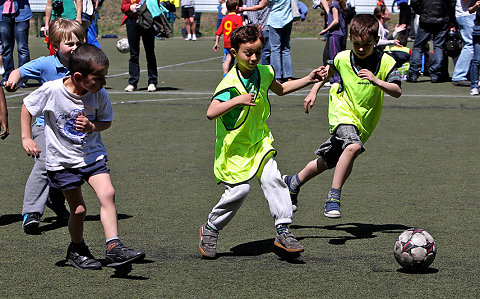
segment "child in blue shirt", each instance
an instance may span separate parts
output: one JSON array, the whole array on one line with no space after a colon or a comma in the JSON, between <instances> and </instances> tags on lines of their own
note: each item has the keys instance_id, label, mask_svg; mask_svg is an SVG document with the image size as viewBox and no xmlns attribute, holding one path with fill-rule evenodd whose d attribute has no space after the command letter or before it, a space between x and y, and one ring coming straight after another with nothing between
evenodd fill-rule
<instances>
[{"instance_id":1,"label":"child in blue shirt","mask_svg":"<svg viewBox=\"0 0 480 299\"><path fill-rule=\"evenodd\" d=\"M84 41L84 36L85 32L82 26L77 21L59 18L53 21L50 28L50 41L56 51L55 55L40 57L27 63L11 72L5 84L6 90L12 92L17 90L19 83L25 80L33 79L43 83L65 77L68 73L68 60L73 50ZM65 200L61 191L55 188L49 187L47 183L47 174L45 166L45 155L35 158L35 163L26 184L22 212L23 218L22 227L27 234L37 233L41 217L44 212L44 208L46 204L56 213L59 219L68 220L69 213L64 204ZM32 126L32 138L39 146L44 153L45 147L44 118L43 115L37 118Z\"/></svg>"}]
</instances>

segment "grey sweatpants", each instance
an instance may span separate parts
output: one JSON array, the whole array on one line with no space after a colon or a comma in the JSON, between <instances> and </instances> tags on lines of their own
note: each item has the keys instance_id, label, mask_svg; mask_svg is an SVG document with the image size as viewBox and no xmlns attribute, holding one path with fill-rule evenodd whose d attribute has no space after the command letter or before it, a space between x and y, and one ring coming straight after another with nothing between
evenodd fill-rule
<instances>
[{"instance_id":1,"label":"grey sweatpants","mask_svg":"<svg viewBox=\"0 0 480 299\"><path fill-rule=\"evenodd\" d=\"M276 162L272 157L265 165L260 178L261 187L268 203L271 215L274 219L275 225L282 224L291 224L293 215L292 205L288 188L282 178ZM248 182L240 185L233 186L225 185L225 191L217 205L212 210L208 217L208 225L217 230L223 229L231 220L237 212L250 191L250 186Z\"/></svg>"},{"instance_id":2,"label":"grey sweatpants","mask_svg":"<svg viewBox=\"0 0 480 299\"><path fill-rule=\"evenodd\" d=\"M25 186L25 191L23 205L22 214L37 212L43 215L46 202L49 197L53 204L54 205L63 205L65 201L62 192L59 190L52 190L48 185L47 176L47 172L45 164L46 149L45 136L45 128L42 126L32 126L32 138L37 144L41 151L39 158L35 158L35 162L29 177Z\"/></svg>"}]
</instances>

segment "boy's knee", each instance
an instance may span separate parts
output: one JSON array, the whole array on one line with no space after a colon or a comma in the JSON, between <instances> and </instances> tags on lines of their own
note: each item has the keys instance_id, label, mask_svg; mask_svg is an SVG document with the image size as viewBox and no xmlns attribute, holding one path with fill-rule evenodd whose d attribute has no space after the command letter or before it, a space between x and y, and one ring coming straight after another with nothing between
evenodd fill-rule
<instances>
[{"instance_id":1,"label":"boy's knee","mask_svg":"<svg viewBox=\"0 0 480 299\"><path fill-rule=\"evenodd\" d=\"M344 151L346 151L355 156L355 157L359 155L362 151L362 146L360 144L356 143L352 143L347 146Z\"/></svg>"},{"instance_id":2,"label":"boy's knee","mask_svg":"<svg viewBox=\"0 0 480 299\"><path fill-rule=\"evenodd\" d=\"M80 204L82 205L75 206L73 211L72 211L75 216L82 216L86 215L86 210L87 212L86 205L84 204Z\"/></svg>"}]
</instances>

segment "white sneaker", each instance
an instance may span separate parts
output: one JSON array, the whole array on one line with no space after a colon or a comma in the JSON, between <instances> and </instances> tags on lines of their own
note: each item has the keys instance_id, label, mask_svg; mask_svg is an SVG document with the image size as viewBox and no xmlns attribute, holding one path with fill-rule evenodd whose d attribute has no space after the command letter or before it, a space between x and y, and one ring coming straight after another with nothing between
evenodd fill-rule
<instances>
[{"instance_id":1,"label":"white sneaker","mask_svg":"<svg viewBox=\"0 0 480 299\"><path fill-rule=\"evenodd\" d=\"M192 41L196 41L197 40L196 35L193 35L192 37Z\"/></svg>"},{"instance_id":2,"label":"white sneaker","mask_svg":"<svg viewBox=\"0 0 480 299\"><path fill-rule=\"evenodd\" d=\"M135 90L135 87L134 86L129 84L129 86L128 84L124 90L127 92L131 92Z\"/></svg>"},{"instance_id":3,"label":"white sneaker","mask_svg":"<svg viewBox=\"0 0 480 299\"><path fill-rule=\"evenodd\" d=\"M472 88L470 91L470 95L475 96L479 95L479 91L478 88Z\"/></svg>"},{"instance_id":4,"label":"white sneaker","mask_svg":"<svg viewBox=\"0 0 480 299\"><path fill-rule=\"evenodd\" d=\"M190 35L189 33L185 39L187 41L192 39L191 33Z\"/></svg>"},{"instance_id":5,"label":"white sneaker","mask_svg":"<svg viewBox=\"0 0 480 299\"><path fill-rule=\"evenodd\" d=\"M3 75L5 72L4 67L2 64L0 67L0 75Z\"/></svg>"},{"instance_id":6,"label":"white sneaker","mask_svg":"<svg viewBox=\"0 0 480 299\"><path fill-rule=\"evenodd\" d=\"M148 92L152 92L156 91L156 86L153 84L149 84L147 90Z\"/></svg>"}]
</instances>

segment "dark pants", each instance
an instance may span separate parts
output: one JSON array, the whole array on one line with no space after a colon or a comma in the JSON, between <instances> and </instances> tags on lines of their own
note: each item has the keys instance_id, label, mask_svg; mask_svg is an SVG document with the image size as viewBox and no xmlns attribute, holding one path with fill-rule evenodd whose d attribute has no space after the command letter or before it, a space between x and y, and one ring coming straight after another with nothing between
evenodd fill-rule
<instances>
[{"instance_id":1,"label":"dark pants","mask_svg":"<svg viewBox=\"0 0 480 299\"><path fill-rule=\"evenodd\" d=\"M30 57L28 44L29 24L29 20L20 22L15 22L15 18L3 15L0 24L0 32L3 49L1 52L5 72L3 75L4 81L8 78L10 73L15 69L13 55L14 51L15 41L17 42L18 60L18 67L30 61Z\"/></svg>"},{"instance_id":2,"label":"dark pants","mask_svg":"<svg viewBox=\"0 0 480 299\"><path fill-rule=\"evenodd\" d=\"M140 38L142 39L146 55L148 75L148 84L152 84L157 85L158 81L158 76L156 59L154 45L155 47L155 36L153 32L149 30L144 30L137 25L135 19L128 18L126 21L127 36L130 50L129 71L130 77L128 83L136 88L140 78L139 54L140 48Z\"/></svg>"}]
</instances>

